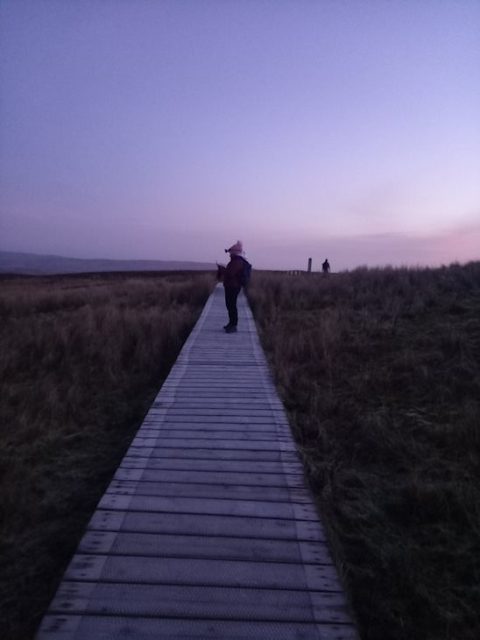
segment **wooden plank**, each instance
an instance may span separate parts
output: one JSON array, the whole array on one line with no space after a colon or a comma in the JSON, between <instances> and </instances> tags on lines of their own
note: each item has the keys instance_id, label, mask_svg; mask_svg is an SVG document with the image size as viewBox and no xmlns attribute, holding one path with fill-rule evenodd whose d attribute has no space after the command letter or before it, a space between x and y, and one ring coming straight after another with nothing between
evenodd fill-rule
<instances>
[{"instance_id":1,"label":"wooden plank","mask_svg":"<svg viewBox=\"0 0 480 640\"><path fill-rule=\"evenodd\" d=\"M283 452L279 450L273 451L242 450L235 449L231 450L198 448L193 450L182 448L175 448L149 447L151 448L131 446L127 453L127 457L147 457L153 459L160 458L179 459L192 460L190 459L203 460L233 460L260 461L266 462L271 461L279 461L284 460L293 462L298 461L298 457L296 453Z\"/></svg>"},{"instance_id":2,"label":"wooden plank","mask_svg":"<svg viewBox=\"0 0 480 640\"><path fill-rule=\"evenodd\" d=\"M240 517L253 517L276 518L311 521L315 522L319 519L315 509L312 505L289 503L252 501L248 500L235 500L179 497L157 496L123 496L105 493L98 504L99 508L106 510L123 510L146 512L146 511L159 512L222 515Z\"/></svg>"},{"instance_id":3,"label":"wooden plank","mask_svg":"<svg viewBox=\"0 0 480 640\"><path fill-rule=\"evenodd\" d=\"M186 440L180 434L176 437L139 437L135 438L132 444L137 448L142 447L158 447L175 449L182 447L189 449L231 450L276 451L282 450L294 453L296 450L292 442L287 439L281 441L267 440L269 441L253 440L249 438L230 438L226 439L216 438L205 438L203 434L190 437Z\"/></svg>"},{"instance_id":4,"label":"wooden plank","mask_svg":"<svg viewBox=\"0 0 480 640\"><path fill-rule=\"evenodd\" d=\"M195 421L196 417L221 418L221 422L225 422L225 416L231 416L235 418L240 417L247 423L254 422L259 422L253 418L268 418L267 422L271 422L273 414L271 409L258 409L246 406L243 408L232 408L228 409L224 407L220 406L216 408L206 408L198 407L188 408L181 406L182 407L168 409L165 413L161 413L154 411L149 412L149 415L165 415L170 422L178 419L177 417L183 417L187 416L189 420Z\"/></svg>"},{"instance_id":5,"label":"wooden plank","mask_svg":"<svg viewBox=\"0 0 480 640\"><path fill-rule=\"evenodd\" d=\"M288 487L302 488L305 484L303 478L295 474L288 477L284 474L234 473L230 473L227 479L223 474L206 471L159 470L140 468L141 469L131 468L122 464L115 473L114 480L120 480L139 479L139 474L143 480L153 482L181 482L201 484L236 484L245 486L268 487Z\"/></svg>"},{"instance_id":6,"label":"wooden plank","mask_svg":"<svg viewBox=\"0 0 480 640\"><path fill-rule=\"evenodd\" d=\"M221 386L226 384L234 386L238 389L243 389L253 387L265 388L266 383L271 390L273 386L269 380L268 382L266 376L256 367L248 371L244 367L240 373L234 367L229 370L222 370L218 367L212 367L210 371L203 368L193 375L192 374L180 375L177 378L173 377L169 378L169 383L180 382L181 385L189 386L193 385L208 386L212 384Z\"/></svg>"},{"instance_id":7,"label":"wooden plank","mask_svg":"<svg viewBox=\"0 0 480 640\"><path fill-rule=\"evenodd\" d=\"M274 443L281 441L289 442L288 436L280 435L274 430L253 430L249 431L245 429L240 430L214 429L208 429L203 425L199 425L198 428L185 428L186 425L181 425L174 428L161 428L161 439L183 439L187 440L194 439L232 441L232 442L246 441L254 444L255 448L258 442L269 442ZM135 445L136 443L149 441L149 446L153 446L158 440L158 438L152 437L137 437L134 441Z\"/></svg>"},{"instance_id":8,"label":"wooden plank","mask_svg":"<svg viewBox=\"0 0 480 640\"><path fill-rule=\"evenodd\" d=\"M141 480L113 480L105 493L124 495L142 495L190 497L204 498L243 499L276 502L297 502L307 504L311 504L311 498L306 489L295 489L288 487L258 487L250 485L223 484L207 484L175 482L153 482Z\"/></svg>"},{"instance_id":9,"label":"wooden plank","mask_svg":"<svg viewBox=\"0 0 480 640\"><path fill-rule=\"evenodd\" d=\"M344 595L338 592L314 592L310 594L306 591L256 589L252 588L226 588L189 586L124 584L92 583L63 583L52 605L52 612L68 609L72 614L137 615L156 617L166 617L207 618L221 620L316 622L342 623L346 620L347 610Z\"/></svg>"},{"instance_id":10,"label":"wooden plank","mask_svg":"<svg viewBox=\"0 0 480 640\"><path fill-rule=\"evenodd\" d=\"M221 473L225 474L225 480L228 480L229 473L267 473L282 474L286 469L285 463L281 461L277 462L252 462L243 460L237 461L206 460L192 459L152 458L151 455L148 459L148 464L143 468L154 469L163 469L193 471L205 471ZM138 468L144 463L136 458L127 455L122 462L122 467L127 468L129 467ZM288 473L301 475L303 478L303 470L298 462L293 462L288 465Z\"/></svg>"},{"instance_id":11,"label":"wooden plank","mask_svg":"<svg viewBox=\"0 0 480 640\"><path fill-rule=\"evenodd\" d=\"M270 400L270 394L262 390L242 391L240 394L238 389L223 390L221 393L214 388L202 390L201 392L198 390L194 392L186 389L176 387L171 390L174 395L176 400L181 400L185 399L192 400L200 399L215 400L229 400L238 401L240 396L245 401L261 401L265 402ZM165 389L165 396L167 394Z\"/></svg>"},{"instance_id":12,"label":"wooden plank","mask_svg":"<svg viewBox=\"0 0 480 640\"><path fill-rule=\"evenodd\" d=\"M182 396L186 397L188 393L191 399L205 398L228 399L238 400L240 395L244 400L253 399L267 401L271 395L271 391L258 386L253 386L250 388L244 388L233 385L207 385L203 387L192 387L181 383L174 387L165 389L166 392L175 390L175 394L176 398ZM155 411L157 407L152 408Z\"/></svg>"},{"instance_id":13,"label":"wooden plank","mask_svg":"<svg viewBox=\"0 0 480 640\"><path fill-rule=\"evenodd\" d=\"M218 422L168 422L147 425L142 434L148 431L160 431L163 437L179 437L179 434L186 439L192 437L231 439L266 440L271 439L276 440L276 436L283 438L288 441L291 439L289 432L283 425L274 423L266 424L256 424L229 422L220 423ZM148 435L152 436L152 432Z\"/></svg>"},{"instance_id":14,"label":"wooden plank","mask_svg":"<svg viewBox=\"0 0 480 640\"><path fill-rule=\"evenodd\" d=\"M36 640L93 640L94 638L122 640L140 639L144 640L181 638L191 640L205 639L218 640L304 640L359 640L352 625L287 622L275 622L198 619L155 618L151 617L106 616L61 614L45 616Z\"/></svg>"},{"instance_id":15,"label":"wooden plank","mask_svg":"<svg viewBox=\"0 0 480 640\"><path fill-rule=\"evenodd\" d=\"M247 407L262 407L268 409L274 407L280 409L282 408L278 401L271 398L268 394L257 392L257 398L248 396L248 397L232 393L220 396L215 392L208 394L204 393L200 394L192 394L185 392L179 387L177 390L157 397L156 403L152 405L152 409L157 409L171 406L181 400L181 405L186 407L191 406L223 406L227 409L232 406Z\"/></svg>"},{"instance_id":16,"label":"wooden plank","mask_svg":"<svg viewBox=\"0 0 480 640\"><path fill-rule=\"evenodd\" d=\"M151 420L144 423L142 427L142 432L154 430L160 430L163 432L169 430L187 430L189 431L193 429L207 431L215 431L244 432L249 434L261 434L276 433L278 426L272 419L270 423L240 422L233 418L230 420L224 417L222 418L223 422L215 421L211 421L205 418L190 421L187 417L182 417L182 421L172 421L169 417L167 421L159 420L155 421Z\"/></svg>"},{"instance_id":17,"label":"wooden plank","mask_svg":"<svg viewBox=\"0 0 480 640\"><path fill-rule=\"evenodd\" d=\"M312 583L316 591L342 591L335 569L331 565L240 561L211 559L142 557L76 554L65 572L66 581L119 583L128 584L157 584L229 587L248 587L277 589L306 590L312 589Z\"/></svg>"},{"instance_id":18,"label":"wooden plank","mask_svg":"<svg viewBox=\"0 0 480 640\"><path fill-rule=\"evenodd\" d=\"M201 383L186 383L182 381L179 385L175 383L169 383L164 385L164 389L167 391L170 389L180 387L182 391L188 391L193 395L197 394L201 395L203 391L208 393L215 392L221 397L224 392L230 393L233 395L261 395L265 396L269 393L273 393L273 389L254 384L246 386L237 384L235 382L221 383L216 384L207 382Z\"/></svg>"},{"instance_id":19,"label":"wooden plank","mask_svg":"<svg viewBox=\"0 0 480 640\"><path fill-rule=\"evenodd\" d=\"M299 540L325 540L325 535L319 522L311 521L300 521L272 518L256 517L242 518L209 514L192 514L116 511L105 510L98 508L88 525L88 529L103 531L146 532L158 534L164 533L198 535L216 535L220 532L225 536L256 538Z\"/></svg>"},{"instance_id":20,"label":"wooden plank","mask_svg":"<svg viewBox=\"0 0 480 640\"><path fill-rule=\"evenodd\" d=\"M245 369L237 374L235 370L219 372L219 375L213 375L207 371L203 370L196 375L184 375L175 380L175 378L169 378L165 388L180 382L181 386L190 388L203 387L209 387L213 385L221 387L235 387L238 391L252 388L271 389L273 392L273 384L263 375L259 375L258 370L254 373Z\"/></svg>"},{"instance_id":21,"label":"wooden plank","mask_svg":"<svg viewBox=\"0 0 480 640\"><path fill-rule=\"evenodd\" d=\"M226 399L220 400L217 398L213 399L203 398L194 399L190 398L190 400L182 399L181 406L187 409L220 410L223 408L227 411L242 410L240 411L252 409L256 412L257 410L264 411L270 411L275 408L271 406L269 402L265 400L259 400L255 399L247 400ZM167 401L159 404L157 408L162 408L167 407ZM169 400L168 405L173 404ZM281 409L278 405L276 408ZM150 410L148 415L151 414Z\"/></svg>"},{"instance_id":22,"label":"wooden plank","mask_svg":"<svg viewBox=\"0 0 480 640\"><path fill-rule=\"evenodd\" d=\"M229 429L233 427L238 431L252 430L261 431L278 428L282 426L286 432L290 435L290 427L282 422L282 416L277 416L273 414L267 419L257 418L252 416L250 420L246 417L224 416L198 416L195 418L185 415L180 416L157 415L148 415L143 423L142 428L176 428L185 427L189 429L200 427L206 427L219 430Z\"/></svg>"},{"instance_id":23,"label":"wooden plank","mask_svg":"<svg viewBox=\"0 0 480 640\"><path fill-rule=\"evenodd\" d=\"M333 564L325 542L300 542L296 541L252 539L221 536L162 535L146 533L122 533L89 531L83 537L76 553L88 555L99 554L103 555L140 556L163 558L183 558L239 560L257 562L284 562L301 564L305 562L312 564Z\"/></svg>"}]
</instances>

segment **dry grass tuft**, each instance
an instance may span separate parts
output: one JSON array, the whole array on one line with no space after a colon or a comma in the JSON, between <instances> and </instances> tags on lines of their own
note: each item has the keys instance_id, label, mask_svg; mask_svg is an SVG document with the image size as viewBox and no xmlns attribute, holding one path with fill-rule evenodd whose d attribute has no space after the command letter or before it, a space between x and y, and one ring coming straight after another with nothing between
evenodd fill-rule
<instances>
[{"instance_id":1,"label":"dry grass tuft","mask_svg":"<svg viewBox=\"0 0 480 640\"><path fill-rule=\"evenodd\" d=\"M297 276L256 274L248 295L302 454L311 487L321 507L332 545L365 640L477 640L480 627L480 326L480 262L432 270L396 269L358 270L344 274Z\"/></svg>"},{"instance_id":2,"label":"dry grass tuft","mask_svg":"<svg viewBox=\"0 0 480 640\"><path fill-rule=\"evenodd\" d=\"M3 280L0 296L0 381L2 392L0 407L0 554L2 561L0 576L0 611L2 638L16 640L31 638L91 515L200 312L214 284L213 275L197 274L138 277L140 276L106 275Z\"/></svg>"}]
</instances>

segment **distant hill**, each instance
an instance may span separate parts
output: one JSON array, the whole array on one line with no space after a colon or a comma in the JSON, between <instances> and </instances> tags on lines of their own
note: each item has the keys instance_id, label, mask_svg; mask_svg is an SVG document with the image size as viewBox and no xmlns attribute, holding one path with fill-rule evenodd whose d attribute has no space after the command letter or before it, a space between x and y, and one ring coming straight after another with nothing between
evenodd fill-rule
<instances>
[{"instance_id":1,"label":"distant hill","mask_svg":"<svg viewBox=\"0 0 480 640\"><path fill-rule=\"evenodd\" d=\"M0 273L10 273L30 275L48 275L74 273L128 271L159 271L182 270L211 270L216 268L213 263L208 263L181 261L144 260L79 259L50 255L42 255L26 253L0 251Z\"/></svg>"}]
</instances>

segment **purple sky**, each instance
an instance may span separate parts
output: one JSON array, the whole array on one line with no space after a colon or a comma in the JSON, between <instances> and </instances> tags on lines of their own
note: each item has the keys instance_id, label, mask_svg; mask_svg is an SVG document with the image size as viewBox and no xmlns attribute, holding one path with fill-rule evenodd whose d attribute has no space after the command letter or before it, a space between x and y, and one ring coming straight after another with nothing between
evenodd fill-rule
<instances>
[{"instance_id":1,"label":"purple sky","mask_svg":"<svg viewBox=\"0 0 480 640\"><path fill-rule=\"evenodd\" d=\"M254 266L261 268L304 268L310 256L316 270L327 255L334 271L364 264L436 264L480 258L480 1L472 0L4 0L0 1L0 249L88 257L212 261L225 259L223 248L241 239Z\"/></svg>"}]
</instances>

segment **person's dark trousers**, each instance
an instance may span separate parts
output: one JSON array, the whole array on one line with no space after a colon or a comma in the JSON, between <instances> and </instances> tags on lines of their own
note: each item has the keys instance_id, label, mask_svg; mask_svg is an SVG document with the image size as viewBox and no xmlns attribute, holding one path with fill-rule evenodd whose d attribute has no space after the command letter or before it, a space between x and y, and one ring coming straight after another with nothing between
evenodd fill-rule
<instances>
[{"instance_id":1,"label":"person's dark trousers","mask_svg":"<svg viewBox=\"0 0 480 640\"><path fill-rule=\"evenodd\" d=\"M236 327L238 323L237 300L239 294L241 289L234 287L225 287L225 299L226 305L228 312L230 325Z\"/></svg>"}]
</instances>

